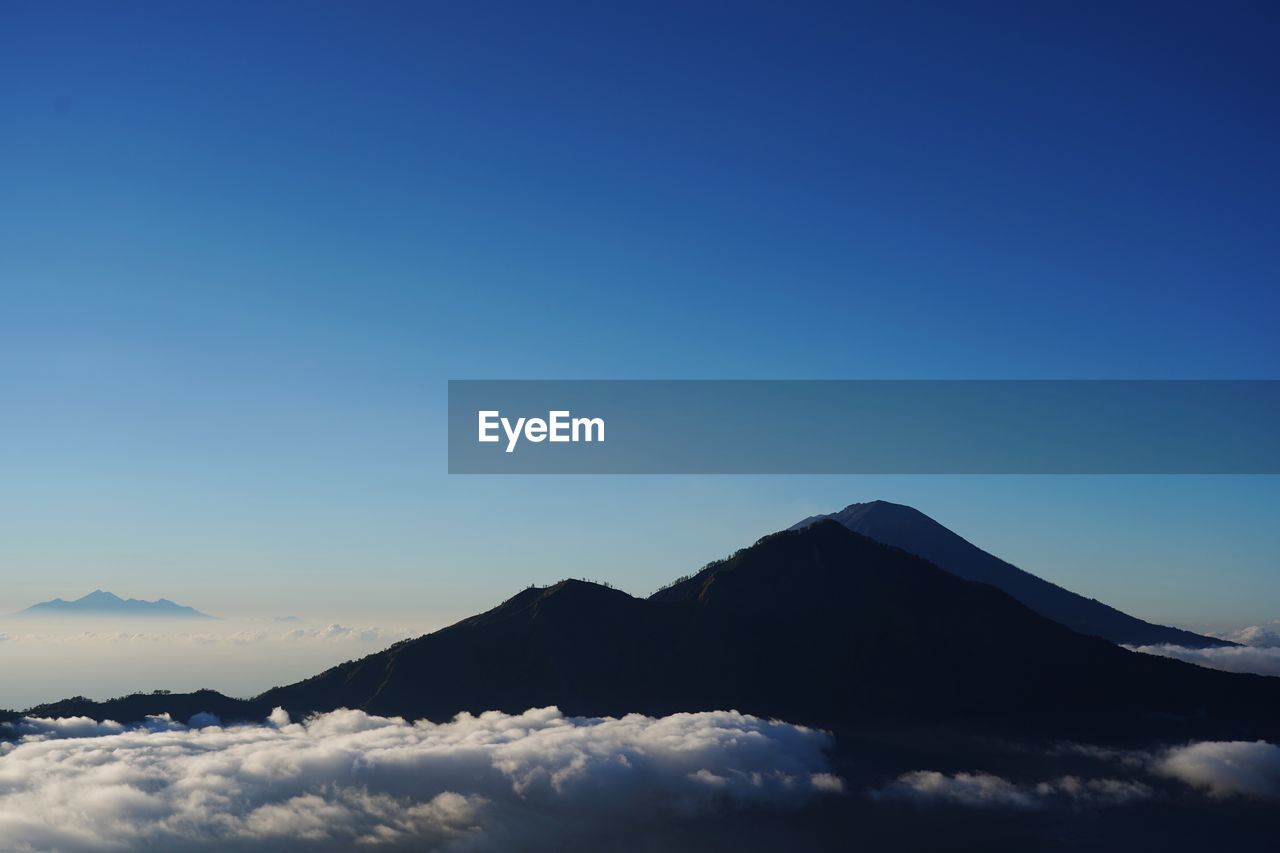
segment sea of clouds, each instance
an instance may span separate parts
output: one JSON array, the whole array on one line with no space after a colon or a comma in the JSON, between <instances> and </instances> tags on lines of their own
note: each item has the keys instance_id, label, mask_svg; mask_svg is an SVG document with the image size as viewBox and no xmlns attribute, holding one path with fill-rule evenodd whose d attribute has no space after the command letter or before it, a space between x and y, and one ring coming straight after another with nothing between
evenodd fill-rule
<instances>
[{"instance_id":1,"label":"sea of clouds","mask_svg":"<svg viewBox=\"0 0 1280 853\"><path fill-rule=\"evenodd\" d=\"M843 783L828 770L829 734L732 712L686 713L666 717L568 718L552 707L518 714L460 715L449 723L411 722L344 709L295 722L279 709L262 725L224 726L203 714L184 724L159 716L133 727L83 718L25 718L0 729L0 840L6 850L348 849L366 845L419 850L482 851L555 848L651 823L724 812L750 805L789 807L842 791Z\"/></svg>"},{"instance_id":2,"label":"sea of clouds","mask_svg":"<svg viewBox=\"0 0 1280 853\"><path fill-rule=\"evenodd\" d=\"M411 722L344 709L295 722L279 708L261 723L227 726L205 713L184 723L156 716L136 725L77 718L26 718L0 725L0 847L6 851L189 850L344 850L368 846L429 851L584 850L688 819L733 818L745 809L790 809L842 794L874 803L990 810L1110 809L1150 801L1280 801L1280 746L1262 741L1198 741L1149 750L1110 749L1078 743L1036 748L1030 767L1052 767L1059 759L1076 764L1076 774L1013 779L976 769L954 772L915 769L870 789L850 790L829 768L833 737L821 731L729 711L675 714L667 717L571 718L550 707L518 713L461 714L449 723ZM1082 760L1097 772L1078 772Z\"/></svg>"}]
</instances>

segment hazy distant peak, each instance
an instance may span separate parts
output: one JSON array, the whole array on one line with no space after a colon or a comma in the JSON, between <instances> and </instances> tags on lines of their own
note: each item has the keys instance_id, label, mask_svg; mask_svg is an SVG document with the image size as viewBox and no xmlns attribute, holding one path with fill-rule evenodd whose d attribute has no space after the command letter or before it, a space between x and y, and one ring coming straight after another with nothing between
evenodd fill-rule
<instances>
[{"instance_id":1,"label":"hazy distant peak","mask_svg":"<svg viewBox=\"0 0 1280 853\"><path fill-rule=\"evenodd\" d=\"M70 601L59 598L37 603L21 611L21 615L55 616L68 615L103 616L148 616L174 618L210 619L214 618L191 607L178 604L166 598L149 601L134 598L124 599L108 591L97 589L81 597Z\"/></svg>"},{"instance_id":2,"label":"hazy distant peak","mask_svg":"<svg viewBox=\"0 0 1280 853\"><path fill-rule=\"evenodd\" d=\"M125 601L111 592L99 589L95 589L94 591L74 601L77 603L91 603L112 604Z\"/></svg>"}]
</instances>

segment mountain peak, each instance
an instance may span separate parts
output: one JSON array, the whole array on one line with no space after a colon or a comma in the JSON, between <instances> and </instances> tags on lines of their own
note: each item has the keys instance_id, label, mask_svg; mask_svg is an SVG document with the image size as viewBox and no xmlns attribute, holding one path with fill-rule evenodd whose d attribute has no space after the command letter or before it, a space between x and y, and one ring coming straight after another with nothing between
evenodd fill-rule
<instances>
[{"instance_id":1,"label":"mountain peak","mask_svg":"<svg viewBox=\"0 0 1280 853\"><path fill-rule=\"evenodd\" d=\"M634 599L626 593L607 585L580 579L565 579L547 586L529 586L491 610L473 617L467 622L488 622L520 616L535 616L539 613L553 612L562 609L601 612L624 606Z\"/></svg>"},{"instance_id":2,"label":"mountain peak","mask_svg":"<svg viewBox=\"0 0 1280 853\"><path fill-rule=\"evenodd\" d=\"M76 603L112 603L121 602L125 600L110 592L99 589L95 589L94 591L75 600Z\"/></svg>"},{"instance_id":3,"label":"mountain peak","mask_svg":"<svg viewBox=\"0 0 1280 853\"><path fill-rule=\"evenodd\" d=\"M911 506L878 499L870 501L850 504L838 512L825 517L833 518L842 521L846 519L859 518L874 515L886 517L909 517L933 521L928 516Z\"/></svg>"},{"instance_id":4,"label":"mountain peak","mask_svg":"<svg viewBox=\"0 0 1280 853\"><path fill-rule=\"evenodd\" d=\"M837 512L810 516L793 525L790 529L794 530L803 528L825 519L832 519L851 527L851 522L871 515L886 516L898 515L928 517L912 507L879 499L869 501L852 503Z\"/></svg>"},{"instance_id":5,"label":"mountain peak","mask_svg":"<svg viewBox=\"0 0 1280 853\"><path fill-rule=\"evenodd\" d=\"M164 597L154 601L131 598L125 599L113 593L99 588L79 598L70 601L59 598L37 603L19 612L23 615L42 616L70 616L75 615L120 617L127 616L210 619L214 618L191 607L178 604Z\"/></svg>"},{"instance_id":6,"label":"mountain peak","mask_svg":"<svg viewBox=\"0 0 1280 853\"><path fill-rule=\"evenodd\" d=\"M1149 623L1061 587L1023 570L979 548L924 513L912 507L881 500L851 504L836 513L812 516L797 523L791 529L803 529L825 520L834 521L857 533L924 558L946 571L965 579L994 586L1038 613L1084 634L1101 637L1117 644L1146 645L1165 643L1194 647L1230 645L1226 641L1202 636L1180 629Z\"/></svg>"}]
</instances>

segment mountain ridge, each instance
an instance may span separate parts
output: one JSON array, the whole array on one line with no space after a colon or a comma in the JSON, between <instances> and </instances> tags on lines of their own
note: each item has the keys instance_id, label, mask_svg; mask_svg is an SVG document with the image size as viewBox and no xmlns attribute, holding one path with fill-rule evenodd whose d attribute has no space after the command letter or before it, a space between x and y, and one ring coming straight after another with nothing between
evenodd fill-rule
<instances>
[{"instance_id":1,"label":"mountain ridge","mask_svg":"<svg viewBox=\"0 0 1280 853\"><path fill-rule=\"evenodd\" d=\"M727 709L844 731L875 721L976 725L1052 737L1111 738L1153 735L1275 739L1280 733L1280 679L1227 673L1133 652L1050 621L993 586L967 581L899 548L865 537L831 520L776 533L645 599L583 580L525 589L481 614L243 701L215 695L139 695L99 704L79 698L30 709L37 716L85 715L132 719L169 710L177 718L205 709L229 719L260 719L278 705L295 717L346 707L381 715L446 720L461 712L509 711L557 704L567 715L595 717Z\"/></svg>"},{"instance_id":2,"label":"mountain ridge","mask_svg":"<svg viewBox=\"0 0 1280 853\"><path fill-rule=\"evenodd\" d=\"M126 599L99 588L81 597L70 601L59 598L37 603L17 612L17 616L71 616L80 615L103 616L134 616L203 619L217 618L185 605L181 605L163 597L152 601L133 598Z\"/></svg>"}]
</instances>

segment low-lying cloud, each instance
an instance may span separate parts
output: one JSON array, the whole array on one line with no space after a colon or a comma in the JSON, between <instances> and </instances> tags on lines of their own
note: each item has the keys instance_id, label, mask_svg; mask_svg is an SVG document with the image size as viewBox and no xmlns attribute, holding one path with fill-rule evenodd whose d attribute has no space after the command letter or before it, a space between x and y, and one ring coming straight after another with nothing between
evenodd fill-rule
<instances>
[{"instance_id":1,"label":"low-lying cloud","mask_svg":"<svg viewBox=\"0 0 1280 853\"><path fill-rule=\"evenodd\" d=\"M1231 741L1227 742L1200 742L1172 749L1159 758L1155 766L1158 772L1207 791L1217 797L1239 795L1263 798L1280 798L1280 746L1263 741Z\"/></svg>"},{"instance_id":2,"label":"low-lying cloud","mask_svg":"<svg viewBox=\"0 0 1280 853\"><path fill-rule=\"evenodd\" d=\"M1248 646L1264 648L1275 648L1280 647L1280 631L1267 626L1252 625L1223 635L1223 638Z\"/></svg>"},{"instance_id":3,"label":"low-lying cloud","mask_svg":"<svg viewBox=\"0 0 1280 853\"><path fill-rule=\"evenodd\" d=\"M876 800L957 805L970 808L1031 810L1055 807L1088 807L1121 806L1159 796L1157 788L1174 780L1217 799L1239 797L1265 800L1280 799L1280 746L1263 741L1203 741L1152 751L1110 749L1083 744L1070 744L1047 751L1046 756L1072 755L1090 758L1107 768L1108 775L1089 778L1071 774L1043 782L1019 783L991 773L977 771L950 773L929 770L907 772L870 793Z\"/></svg>"},{"instance_id":4,"label":"low-lying cloud","mask_svg":"<svg viewBox=\"0 0 1280 853\"><path fill-rule=\"evenodd\" d=\"M1243 646L1196 648L1167 644L1141 646L1126 646L1133 651L1169 657L1210 668L1239 673L1250 673L1280 677L1280 647L1256 646Z\"/></svg>"},{"instance_id":5,"label":"low-lying cloud","mask_svg":"<svg viewBox=\"0 0 1280 853\"><path fill-rule=\"evenodd\" d=\"M279 710L263 725L222 727L206 714L186 725L158 716L135 728L86 719L25 719L7 729L8 742L0 743L0 839L26 850L344 848L371 843L422 850L486 850L552 848L607 833L754 804L786 807L841 790L842 782L827 770L831 737L819 731L730 712L678 714L658 719L638 715L599 719L567 718L553 707L512 715L492 712L439 724L373 716L344 709L295 723Z\"/></svg>"},{"instance_id":6,"label":"low-lying cloud","mask_svg":"<svg viewBox=\"0 0 1280 853\"><path fill-rule=\"evenodd\" d=\"M1064 776L1054 780L1022 785L992 774L962 772L949 775L934 771L914 771L900 776L890 784L875 792L877 798L930 802L945 802L964 806L1027 809L1038 809L1058 805L1118 805L1149 798L1152 794L1151 788L1140 781L1111 778L1085 779L1075 776Z\"/></svg>"},{"instance_id":7,"label":"low-lying cloud","mask_svg":"<svg viewBox=\"0 0 1280 853\"><path fill-rule=\"evenodd\" d=\"M287 631L283 636L288 640L309 640L338 641L351 640L369 643L381 642L388 643L404 638L405 632L389 630L374 626L356 627L346 627L340 624L335 623L321 628L298 628Z\"/></svg>"}]
</instances>

